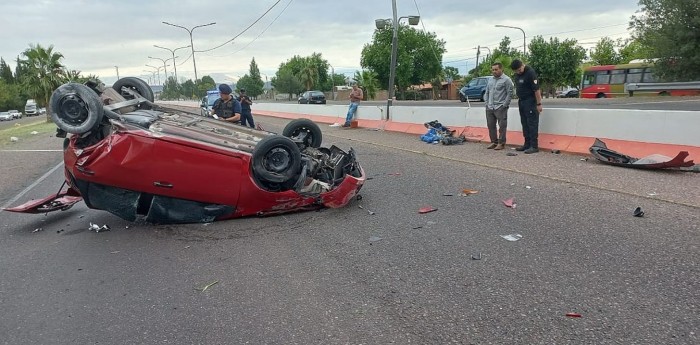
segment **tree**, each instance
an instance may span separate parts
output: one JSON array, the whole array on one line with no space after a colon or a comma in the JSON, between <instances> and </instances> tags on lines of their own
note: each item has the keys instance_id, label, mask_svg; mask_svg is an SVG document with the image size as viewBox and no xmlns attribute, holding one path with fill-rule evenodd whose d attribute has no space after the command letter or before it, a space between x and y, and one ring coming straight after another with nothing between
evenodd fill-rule
<instances>
[{"instance_id":1,"label":"tree","mask_svg":"<svg viewBox=\"0 0 700 345\"><path fill-rule=\"evenodd\" d=\"M277 72L275 77L272 78L272 84L278 92L285 93L289 94L289 100L293 99L292 98L292 94L297 94L303 91L303 86L300 80L288 69L280 68Z\"/></svg>"},{"instance_id":2,"label":"tree","mask_svg":"<svg viewBox=\"0 0 700 345\"><path fill-rule=\"evenodd\" d=\"M621 47L619 51L621 59L621 63L628 63L633 60L647 60L652 58L648 47L644 46L639 40L635 39L618 39L617 44L620 48Z\"/></svg>"},{"instance_id":3,"label":"tree","mask_svg":"<svg viewBox=\"0 0 700 345\"><path fill-rule=\"evenodd\" d=\"M169 76L163 86L163 90L161 94L160 98L165 100L178 99L181 94L181 90L180 86L174 76Z\"/></svg>"},{"instance_id":4,"label":"tree","mask_svg":"<svg viewBox=\"0 0 700 345\"><path fill-rule=\"evenodd\" d=\"M295 56L280 65L277 76L279 79L279 72L284 69L287 72L301 80L308 89L314 88L318 88L322 91L330 91L331 84L328 80L328 73L329 65L327 61L323 59L321 53L313 53L312 55L307 57Z\"/></svg>"},{"instance_id":5,"label":"tree","mask_svg":"<svg viewBox=\"0 0 700 345\"><path fill-rule=\"evenodd\" d=\"M216 88L216 83L211 76L208 75L204 76L199 80L195 81L196 91L197 97L200 98L205 97L208 90L212 90Z\"/></svg>"},{"instance_id":6,"label":"tree","mask_svg":"<svg viewBox=\"0 0 700 345\"><path fill-rule=\"evenodd\" d=\"M14 84L14 79L12 71L9 66L10 65L7 65L4 59L0 58L0 80L1 80L8 84Z\"/></svg>"},{"instance_id":7,"label":"tree","mask_svg":"<svg viewBox=\"0 0 700 345\"><path fill-rule=\"evenodd\" d=\"M535 70L538 75L538 81L543 92L553 93L555 87L562 86L577 85L576 82L578 73L577 70L585 56L585 49L578 45L576 40L568 39L560 42L558 38L550 38L549 42L545 41L541 36L537 36L530 41L529 65Z\"/></svg>"},{"instance_id":8,"label":"tree","mask_svg":"<svg viewBox=\"0 0 700 345\"><path fill-rule=\"evenodd\" d=\"M256 62L255 63L255 58L252 58L249 69L249 73L250 81L245 87L248 96L252 98L256 98L264 92L263 87L264 89L264 83L261 78L260 72Z\"/></svg>"},{"instance_id":9,"label":"tree","mask_svg":"<svg viewBox=\"0 0 700 345\"><path fill-rule=\"evenodd\" d=\"M435 34L419 31L406 25L400 25L398 29L398 38L396 72L396 78L393 86L403 93L408 86L422 84L435 78L442 73L442 58L445 51L445 42L437 38ZM376 73L380 84L388 86L390 70L391 48L393 33L391 28L383 28L374 30L372 42L364 46L361 55L361 66Z\"/></svg>"},{"instance_id":10,"label":"tree","mask_svg":"<svg viewBox=\"0 0 700 345\"><path fill-rule=\"evenodd\" d=\"M194 82L190 79L189 79L182 83L181 86L181 93L186 97L192 99L192 98L196 99L200 99L203 97L198 97L197 94L198 94L196 86Z\"/></svg>"},{"instance_id":11,"label":"tree","mask_svg":"<svg viewBox=\"0 0 700 345\"><path fill-rule=\"evenodd\" d=\"M596 65L614 65L622 63L622 58L620 54L615 50L615 42L608 37L603 37L597 42L596 46L592 50L590 55L592 62Z\"/></svg>"},{"instance_id":12,"label":"tree","mask_svg":"<svg viewBox=\"0 0 700 345\"><path fill-rule=\"evenodd\" d=\"M318 72L318 68L313 61L307 60L305 65L299 75L299 78L305 86L307 91L312 89L319 77Z\"/></svg>"},{"instance_id":13,"label":"tree","mask_svg":"<svg viewBox=\"0 0 700 345\"><path fill-rule=\"evenodd\" d=\"M354 76L354 80L358 83L358 87L363 88L363 94L366 99L375 99L377 91L379 90L379 85L376 73L372 71L366 70L356 71Z\"/></svg>"},{"instance_id":14,"label":"tree","mask_svg":"<svg viewBox=\"0 0 700 345\"><path fill-rule=\"evenodd\" d=\"M649 47L650 53L655 61L654 73L663 80L686 81L700 79L700 31L700 5L699 1L677 0L640 0L641 9L631 18L630 28L634 30L633 37L644 46Z\"/></svg>"},{"instance_id":15,"label":"tree","mask_svg":"<svg viewBox=\"0 0 700 345\"><path fill-rule=\"evenodd\" d=\"M47 106L47 122L50 121L50 117L51 111L49 101L52 92L61 85L64 79L63 70L64 67L61 61L63 54L53 51L53 45L45 48L38 44L35 46L31 44L29 49L25 50L22 54L26 59L19 62L26 71L26 75L22 75L22 83L25 90L42 105Z\"/></svg>"},{"instance_id":16,"label":"tree","mask_svg":"<svg viewBox=\"0 0 700 345\"><path fill-rule=\"evenodd\" d=\"M99 83L100 81L98 76L90 74L91 75L83 76L80 71L76 70L70 70L66 69L63 71L63 75L64 79L63 82L72 82L79 83L83 84L90 80L97 81Z\"/></svg>"},{"instance_id":17,"label":"tree","mask_svg":"<svg viewBox=\"0 0 700 345\"><path fill-rule=\"evenodd\" d=\"M450 66L448 66L443 69L443 73L446 79L447 78L448 78L452 80L456 80L460 79L461 76L459 74L458 68Z\"/></svg>"}]
</instances>

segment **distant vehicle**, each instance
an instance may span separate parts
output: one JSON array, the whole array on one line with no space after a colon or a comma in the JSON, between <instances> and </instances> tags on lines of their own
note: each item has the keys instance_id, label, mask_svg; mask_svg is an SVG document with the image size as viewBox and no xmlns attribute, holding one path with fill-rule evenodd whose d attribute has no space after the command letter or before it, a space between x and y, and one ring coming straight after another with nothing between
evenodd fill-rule
<instances>
[{"instance_id":1,"label":"distant vehicle","mask_svg":"<svg viewBox=\"0 0 700 345\"><path fill-rule=\"evenodd\" d=\"M44 107L40 108L39 109L39 114L46 114L46 108Z\"/></svg>"},{"instance_id":2,"label":"distant vehicle","mask_svg":"<svg viewBox=\"0 0 700 345\"><path fill-rule=\"evenodd\" d=\"M15 119L20 119L22 117L22 113L20 111L16 110L8 110L9 113L12 114Z\"/></svg>"},{"instance_id":3,"label":"distant vehicle","mask_svg":"<svg viewBox=\"0 0 700 345\"><path fill-rule=\"evenodd\" d=\"M583 74L582 83L580 90L581 98L601 98L622 97L631 96L625 90L625 83L655 83L660 82L655 76L653 70L653 64L641 62L618 65L612 65L592 66L585 69ZM683 96L700 95L700 90L657 90L655 91L635 91L632 96ZM673 82L673 80L666 80L663 82Z\"/></svg>"},{"instance_id":4,"label":"distant vehicle","mask_svg":"<svg viewBox=\"0 0 700 345\"><path fill-rule=\"evenodd\" d=\"M557 98L578 98L579 96L579 90L575 88L569 88L556 93L557 94Z\"/></svg>"},{"instance_id":5,"label":"distant vehicle","mask_svg":"<svg viewBox=\"0 0 700 345\"><path fill-rule=\"evenodd\" d=\"M25 106L25 110L24 113L28 116L34 116L39 114L38 112L37 105L36 101L33 99L28 99Z\"/></svg>"},{"instance_id":6,"label":"distant vehicle","mask_svg":"<svg viewBox=\"0 0 700 345\"><path fill-rule=\"evenodd\" d=\"M300 104L326 104L326 98L324 93L320 91L305 91L300 97L299 95L298 102Z\"/></svg>"},{"instance_id":7,"label":"distant vehicle","mask_svg":"<svg viewBox=\"0 0 700 345\"><path fill-rule=\"evenodd\" d=\"M7 112L0 112L0 121L10 121L14 119L14 117L11 113Z\"/></svg>"},{"instance_id":8,"label":"distant vehicle","mask_svg":"<svg viewBox=\"0 0 700 345\"><path fill-rule=\"evenodd\" d=\"M484 98L485 90L488 82L493 76L487 76L485 77L478 77L473 79L465 86L460 89L459 92L460 101L465 102L469 99L477 99L483 102Z\"/></svg>"},{"instance_id":9,"label":"distant vehicle","mask_svg":"<svg viewBox=\"0 0 700 345\"><path fill-rule=\"evenodd\" d=\"M212 107L215 101L220 98L219 91L217 90L208 90L206 96L202 98L200 108L200 115L204 117L210 117Z\"/></svg>"}]
</instances>

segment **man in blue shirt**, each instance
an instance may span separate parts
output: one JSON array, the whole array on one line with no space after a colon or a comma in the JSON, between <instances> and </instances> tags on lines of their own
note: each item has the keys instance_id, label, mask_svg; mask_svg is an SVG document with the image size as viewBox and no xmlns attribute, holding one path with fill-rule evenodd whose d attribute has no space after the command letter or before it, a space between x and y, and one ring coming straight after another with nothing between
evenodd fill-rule
<instances>
[{"instance_id":1,"label":"man in blue shirt","mask_svg":"<svg viewBox=\"0 0 700 345\"><path fill-rule=\"evenodd\" d=\"M255 127L252 114L251 106L253 102L246 94L246 89L240 89L239 98L241 105L242 110L241 115L241 125L246 126L246 123L248 123L248 126L252 128L256 128Z\"/></svg>"},{"instance_id":2,"label":"man in blue shirt","mask_svg":"<svg viewBox=\"0 0 700 345\"><path fill-rule=\"evenodd\" d=\"M537 78L536 72L529 66L524 65L520 60L516 59L511 62L511 68L514 72L514 79L518 100L519 112L523 129L524 141L524 145L516 149L518 151L524 151L525 154L530 154L538 152L538 136L539 116L542 111L542 97Z\"/></svg>"}]
</instances>

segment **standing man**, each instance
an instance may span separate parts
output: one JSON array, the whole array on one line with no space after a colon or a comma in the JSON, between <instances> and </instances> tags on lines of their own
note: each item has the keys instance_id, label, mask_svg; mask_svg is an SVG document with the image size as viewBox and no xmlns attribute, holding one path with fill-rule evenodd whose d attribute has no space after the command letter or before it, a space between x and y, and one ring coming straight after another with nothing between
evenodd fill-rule
<instances>
[{"instance_id":1,"label":"standing man","mask_svg":"<svg viewBox=\"0 0 700 345\"><path fill-rule=\"evenodd\" d=\"M220 98L215 101L212 107L212 117L230 122L239 122L241 119L241 105L235 98L231 96L232 90L230 86L226 84L222 84L218 87L220 95Z\"/></svg>"},{"instance_id":2,"label":"standing man","mask_svg":"<svg viewBox=\"0 0 700 345\"><path fill-rule=\"evenodd\" d=\"M542 98L537 79L537 75L532 68L523 64L520 60L517 59L512 61L511 68L514 72L515 85L518 99L519 112L523 129L523 133L525 142L523 146L516 149L518 151L524 151L525 154L530 154L538 152L538 135L539 115L542 111L542 106L541 102Z\"/></svg>"},{"instance_id":3,"label":"standing man","mask_svg":"<svg viewBox=\"0 0 700 345\"><path fill-rule=\"evenodd\" d=\"M500 62L492 63L491 69L493 76L488 82L484 96L486 103L486 116L491 144L486 149L500 150L504 149L506 142L507 121L508 111L513 92L513 84L511 80L508 76L503 74L503 66ZM499 128L498 135L496 127L497 123Z\"/></svg>"},{"instance_id":4,"label":"standing man","mask_svg":"<svg viewBox=\"0 0 700 345\"><path fill-rule=\"evenodd\" d=\"M349 97L350 101L349 109L348 110L345 123L342 127L350 127L352 120L363 97L363 91L358 86L356 82L352 84L352 90Z\"/></svg>"},{"instance_id":5,"label":"standing man","mask_svg":"<svg viewBox=\"0 0 700 345\"><path fill-rule=\"evenodd\" d=\"M240 89L239 98L241 105L241 125L246 126L246 122L250 128L255 128L254 122L253 120L251 106L253 103L251 99L246 95L246 89Z\"/></svg>"}]
</instances>

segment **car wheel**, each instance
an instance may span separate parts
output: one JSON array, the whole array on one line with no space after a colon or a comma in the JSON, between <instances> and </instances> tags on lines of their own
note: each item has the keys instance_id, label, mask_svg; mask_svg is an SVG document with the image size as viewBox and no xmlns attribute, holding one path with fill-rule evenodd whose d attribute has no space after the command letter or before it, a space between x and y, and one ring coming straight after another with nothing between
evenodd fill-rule
<instances>
[{"instance_id":1,"label":"car wheel","mask_svg":"<svg viewBox=\"0 0 700 345\"><path fill-rule=\"evenodd\" d=\"M485 101L484 95L485 97L485 91L481 93L480 97L480 101L483 102Z\"/></svg>"},{"instance_id":2,"label":"car wheel","mask_svg":"<svg viewBox=\"0 0 700 345\"><path fill-rule=\"evenodd\" d=\"M596 98L606 98L606 95L603 93L598 93L596 96Z\"/></svg>"},{"instance_id":3,"label":"car wheel","mask_svg":"<svg viewBox=\"0 0 700 345\"><path fill-rule=\"evenodd\" d=\"M152 103L154 100L154 95L152 90L148 84L144 81L138 78L132 77L126 77L118 80L113 84L112 88L123 96L126 100L134 99L134 97L122 91L122 87L126 87L134 91ZM151 109L151 106L147 104L141 104L137 107L140 109Z\"/></svg>"},{"instance_id":4,"label":"car wheel","mask_svg":"<svg viewBox=\"0 0 700 345\"><path fill-rule=\"evenodd\" d=\"M466 102L466 98L461 94L460 93L459 98L460 102Z\"/></svg>"},{"instance_id":5,"label":"car wheel","mask_svg":"<svg viewBox=\"0 0 700 345\"><path fill-rule=\"evenodd\" d=\"M295 119L286 125L283 130L282 135L296 141L301 141L304 147L312 147L317 148L321 146L322 140L322 133L320 127L312 121L308 119Z\"/></svg>"},{"instance_id":6,"label":"car wheel","mask_svg":"<svg viewBox=\"0 0 700 345\"><path fill-rule=\"evenodd\" d=\"M252 154L252 169L256 178L264 182L281 183L286 183L293 179L299 172L301 168L301 154L297 145L290 139L286 137L278 135L273 135L264 138L257 144Z\"/></svg>"},{"instance_id":7,"label":"car wheel","mask_svg":"<svg viewBox=\"0 0 700 345\"><path fill-rule=\"evenodd\" d=\"M98 125L102 120L104 113L103 106L99 97L95 92L85 85L76 83L67 83L56 89L52 94L50 101L52 111L51 116L54 123L61 129L68 133L75 134L80 134L87 133Z\"/></svg>"}]
</instances>

